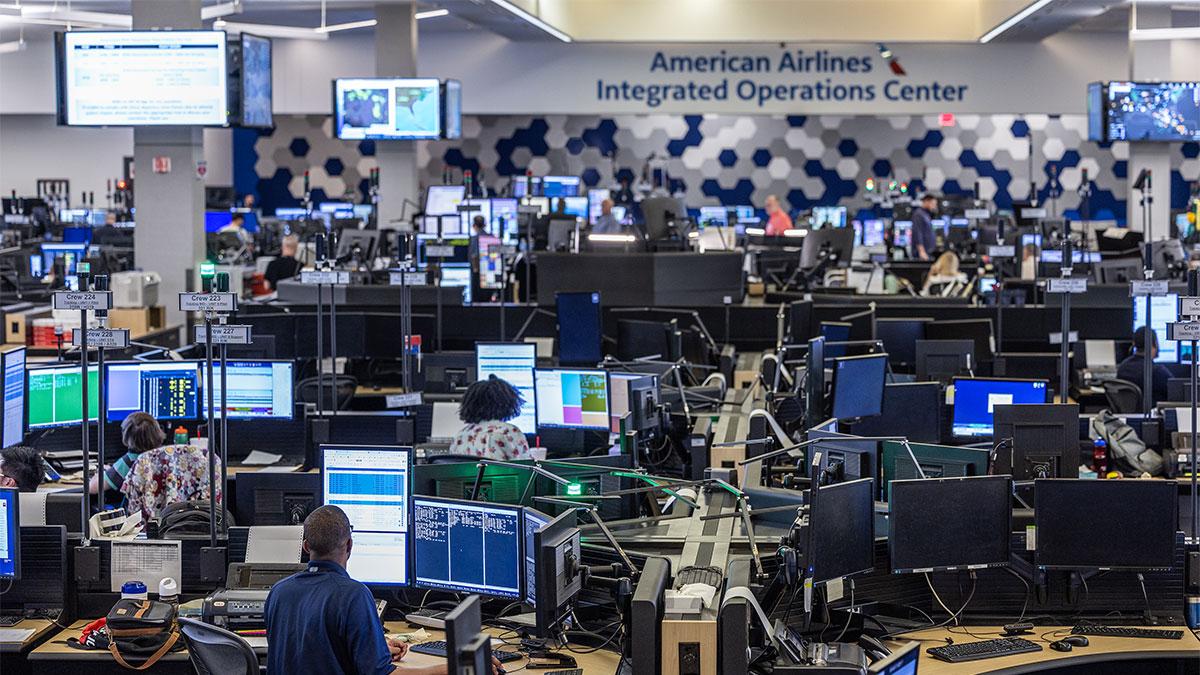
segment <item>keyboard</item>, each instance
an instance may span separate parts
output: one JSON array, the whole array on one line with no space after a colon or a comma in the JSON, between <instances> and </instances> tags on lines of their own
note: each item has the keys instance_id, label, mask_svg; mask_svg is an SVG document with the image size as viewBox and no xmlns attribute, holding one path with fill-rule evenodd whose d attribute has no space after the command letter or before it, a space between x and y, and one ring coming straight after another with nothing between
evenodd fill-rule
<instances>
[{"instance_id":1,"label":"keyboard","mask_svg":"<svg viewBox=\"0 0 1200 675\"><path fill-rule=\"evenodd\" d=\"M718 568L708 567L687 567L679 571L675 578L675 589L681 588L685 585L695 583L705 584L715 588L720 589L723 581L723 575Z\"/></svg>"},{"instance_id":2,"label":"keyboard","mask_svg":"<svg viewBox=\"0 0 1200 675\"><path fill-rule=\"evenodd\" d=\"M22 621L24 617L16 615L0 615L0 627L11 627L16 625Z\"/></svg>"},{"instance_id":3,"label":"keyboard","mask_svg":"<svg viewBox=\"0 0 1200 675\"><path fill-rule=\"evenodd\" d=\"M431 641L414 645L409 649L413 652L432 656L447 657L447 646L445 641ZM513 651L493 650L492 654L498 660L503 663L521 659L521 654Z\"/></svg>"},{"instance_id":4,"label":"keyboard","mask_svg":"<svg viewBox=\"0 0 1200 675\"><path fill-rule=\"evenodd\" d=\"M955 663L1007 656L1024 653L1042 651L1042 646L1028 640L1020 638L1001 638L968 643L962 643L931 648L927 649L927 653L940 660Z\"/></svg>"},{"instance_id":5,"label":"keyboard","mask_svg":"<svg viewBox=\"0 0 1200 675\"><path fill-rule=\"evenodd\" d=\"M1072 635L1160 639L1183 639L1183 630L1145 628L1093 625L1078 625L1073 627L1071 631Z\"/></svg>"}]
</instances>

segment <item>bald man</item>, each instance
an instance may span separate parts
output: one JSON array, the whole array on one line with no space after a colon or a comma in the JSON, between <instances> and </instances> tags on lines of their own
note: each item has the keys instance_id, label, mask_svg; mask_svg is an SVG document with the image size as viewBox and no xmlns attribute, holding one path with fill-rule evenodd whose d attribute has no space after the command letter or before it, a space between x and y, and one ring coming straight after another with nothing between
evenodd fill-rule
<instances>
[{"instance_id":1,"label":"bald man","mask_svg":"<svg viewBox=\"0 0 1200 675\"><path fill-rule=\"evenodd\" d=\"M765 209L768 215L768 222L766 228L766 234L769 236L782 236L788 230L792 229L792 222L790 217L782 207L778 198L774 195L769 195L765 201Z\"/></svg>"}]
</instances>

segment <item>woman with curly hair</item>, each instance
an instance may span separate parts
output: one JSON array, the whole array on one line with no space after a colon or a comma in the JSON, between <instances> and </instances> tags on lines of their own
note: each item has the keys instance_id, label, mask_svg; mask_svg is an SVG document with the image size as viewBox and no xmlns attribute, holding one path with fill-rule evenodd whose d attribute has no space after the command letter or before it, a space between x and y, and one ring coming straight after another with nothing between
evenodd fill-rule
<instances>
[{"instance_id":1,"label":"woman with curly hair","mask_svg":"<svg viewBox=\"0 0 1200 675\"><path fill-rule=\"evenodd\" d=\"M476 456L490 459L507 460L527 458L529 454L528 443L520 429L507 421L520 415L524 401L520 393L509 383L492 375L488 379L475 382L468 388L460 405L459 417L466 425L454 436L449 453Z\"/></svg>"}]
</instances>

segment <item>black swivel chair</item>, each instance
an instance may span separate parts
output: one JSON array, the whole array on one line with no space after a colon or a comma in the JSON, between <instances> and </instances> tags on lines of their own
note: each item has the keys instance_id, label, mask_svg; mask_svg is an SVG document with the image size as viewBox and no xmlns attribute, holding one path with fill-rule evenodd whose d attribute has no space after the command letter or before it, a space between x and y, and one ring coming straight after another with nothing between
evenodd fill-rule
<instances>
[{"instance_id":1,"label":"black swivel chair","mask_svg":"<svg viewBox=\"0 0 1200 675\"><path fill-rule=\"evenodd\" d=\"M322 386L324 402L327 407L331 401L337 400L337 410L347 410L354 398L359 381L353 376L341 374L334 376L327 374L323 378ZM317 403L318 387L318 377L310 377L302 380L296 385L296 400L301 403Z\"/></svg>"},{"instance_id":2,"label":"black swivel chair","mask_svg":"<svg viewBox=\"0 0 1200 675\"><path fill-rule=\"evenodd\" d=\"M1120 414L1125 414L1142 412L1142 390L1137 384L1121 379L1105 380L1103 386L1108 405L1113 413Z\"/></svg>"},{"instance_id":3,"label":"black swivel chair","mask_svg":"<svg viewBox=\"0 0 1200 675\"><path fill-rule=\"evenodd\" d=\"M251 646L239 635L194 619L178 618L180 629L187 645L190 660L199 675L258 675L266 669L260 667L258 658Z\"/></svg>"}]
</instances>

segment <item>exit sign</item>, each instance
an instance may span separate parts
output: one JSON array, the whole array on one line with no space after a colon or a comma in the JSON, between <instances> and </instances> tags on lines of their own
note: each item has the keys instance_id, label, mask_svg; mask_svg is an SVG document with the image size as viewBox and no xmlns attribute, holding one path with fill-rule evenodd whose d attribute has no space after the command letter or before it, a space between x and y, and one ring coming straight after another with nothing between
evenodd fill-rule
<instances>
[{"instance_id":1,"label":"exit sign","mask_svg":"<svg viewBox=\"0 0 1200 675\"><path fill-rule=\"evenodd\" d=\"M939 123L941 127L952 127L956 125L956 119L954 113L942 113L939 117Z\"/></svg>"}]
</instances>

